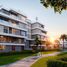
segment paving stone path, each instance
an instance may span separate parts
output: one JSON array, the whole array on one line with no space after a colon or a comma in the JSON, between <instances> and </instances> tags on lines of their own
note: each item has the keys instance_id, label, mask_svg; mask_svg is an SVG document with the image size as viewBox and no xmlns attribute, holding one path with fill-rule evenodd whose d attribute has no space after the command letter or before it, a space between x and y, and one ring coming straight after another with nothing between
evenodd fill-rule
<instances>
[{"instance_id":1,"label":"paving stone path","mask_svg":"<svg viewBox=\"0 0 67 67\"><path fill-rule=\"evenodd\" d=\"M56 53L42 55L43 56L33 56L22 59L18 61L11 64L6 65L2 66L0 66L1 67L31 67L31 65L37 61L39 59L43 57L53 56L59 54L61 52L54 52Z\"/></svg>"}]
</instances>

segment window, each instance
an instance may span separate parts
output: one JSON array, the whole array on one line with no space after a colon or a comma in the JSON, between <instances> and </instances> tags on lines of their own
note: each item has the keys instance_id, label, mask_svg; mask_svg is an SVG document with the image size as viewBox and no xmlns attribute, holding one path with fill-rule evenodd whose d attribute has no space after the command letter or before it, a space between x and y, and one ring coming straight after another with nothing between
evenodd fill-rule
<instances>
[{"instance_id":1,"label":"window","mask_svg":"<svg viewBox=\"0 0 67 67\"><path fill-rule=\"evenodd\" d=\"M25 31L21 31L21 35L23 36L27 36L27 32Z\"/></svg>"},{"instance_id":2,"label":"window","mask_svg":"<svg viewBox=\"0 0 67 67\"><path fill-rule=\"evenodd\" d=\"M23 23L19 23L19 27L25 29L27 29L27 25Z\"/></svg>"},{"instance_id":3,"label":"window","mask_svg":"<svg viewBox=\"0 0 67 67\"><path fill-rule=\"evenodd\" d=\"M8 27L5 26L4 29L4 33L8 33Z\"/></svg>"},{"instance_id":4,"label":"window","mask_svg":"<svg viewBox=\"0 0 67 67\"><path fill-rule=\"evenodd\" d=\"M16 46L12 45L12 51L15 51L15 47Z\"/></svg>"},{"instance_id":5,"label":"window","mask_svg":"<svg viewBox=\"0 0 67 67\"><path fill-rule=\"evenodd\" d=\"M5 48L5 46L4 45L0 45L0 50L6 49Z\"/></svg>"},{"instance_id":6,"label":"window","mask_svg":"<svg viewBox=\"0 0 67 67\"><path fill-rule=\"evenodd\" d=\"M16 29L12 29L12 33L16 35L20 35L20 30Z\"/></svg>"},{"instance_id":7,"label":"window","mask_svg":"<svg viewBox=\"0 0 67 67\"><path fill-rule=\"evenodd\" d=\"M10 26L9 28L9 32L11 35L12 31L12 28Z\"/></svg>"},{"instance_id":8,"label":"window","mask_svg":"<svg viewBox=\"0 0 67 67\"><path fill-rule=\"evenodd\" d=\"M42 28L44 28L44 25L41 25Z\"/></svg>"}]
</instances>

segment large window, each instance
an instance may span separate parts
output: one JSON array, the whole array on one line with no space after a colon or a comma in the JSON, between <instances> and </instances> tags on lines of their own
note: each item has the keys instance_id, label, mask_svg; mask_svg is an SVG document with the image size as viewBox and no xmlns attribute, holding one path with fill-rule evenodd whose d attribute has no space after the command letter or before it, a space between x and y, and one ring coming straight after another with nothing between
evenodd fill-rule
<instances>
[{"instance_id":1,"label":"large window","mask_svg":"<svg viewBox=\"0 0 67 67\"><path fill-rule=\"evenodd\" d=\"M12 29L13 28L9 27L9 33L12 34Z\"/></svg>"},{"instance_id":2,"label":"large window","mask_svg":"<svg viewBox=\"0 0 67 67\"><path fill-rule=\"evenodd\" d=\"M21 31L21 35L23 36L27 36L27 32L25 31Z\"/></svg>"},{"instance_id":3,"label":"large window","mask_svg":"<svg viewBox=\"0 0 67 67\"><path fill-rule=\"evenodd\" d=\"M12 29L12 33L18 35L20 35L20 30L14 29Z\"/></svg>"},{"instance_id":4,"label":"large window","mask_svg":"<svg viewBox=\"0 0 67 67\"><path fill-rule=\"evenodd\" d=\"M12 37L4 36L0 36L0 43L9 43L20 44L24 43L24 39L20 38Z\"/></svg>"},{"instance_id":5,"label":"large window","mask_svg":"<svg viewBox=\"0 0 67 67\"><path fill-rule=\"evenodd\" d=\"M2 36L0 36L0 42L4 42L4 37Z\"/></svg>"},{"instance_id":6,"label":"large window","mask_svg":"<svg viewBox=\"0 0 67 67\"><path fill-rule=\"evenodd\" d=\"M8 33L8 27L4 26L4 33Z\"/></svg>"},{"instance_id":7,"label":"large window","mask_svg":"<svg viewBox=\"0 0 67 67\"><path fill-rule=\"evenodd\" d=\"M5 48L5 46L4 45L0 45L0 50L6 49Z\"/></svg>"}]
</instances>

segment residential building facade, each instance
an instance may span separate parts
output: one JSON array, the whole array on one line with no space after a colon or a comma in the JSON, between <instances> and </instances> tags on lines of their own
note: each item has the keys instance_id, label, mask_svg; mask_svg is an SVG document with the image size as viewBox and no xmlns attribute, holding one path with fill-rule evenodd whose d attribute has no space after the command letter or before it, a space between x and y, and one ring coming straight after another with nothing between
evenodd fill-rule
<instances>
[{"instance_id":1,"label":"residential building facade","mask_svg":"<svg viewBox=\"0 0 67 67\"><path fill-rule=\"evenodd\" d=\"M60 47L61 49L67 49L67 41L64 39L64 42L63 42L63 40L60 40ZM63 44L64 43L64 44Z\"/></svg>"},{"instance_id":2,"label":"residential building facade","mask_svg":"<svg viewBox=\"0 0 67 67\"><path fill-rule=\"evenodd\" d=\"M32 21L26 18L28 17L26 16L25 15L18 12L14 10L9 10L2 8L0 10L0 52L4 52L17 51L21 51L25 49L29 49L30 48L30 44L32 44L32 42L34 39L36 35L41 39L42 39L43 42L44 40L46 35L46 31L44 29L44 25L40 24L39 22L31 23Z\"/></svg>"}]
</instances>

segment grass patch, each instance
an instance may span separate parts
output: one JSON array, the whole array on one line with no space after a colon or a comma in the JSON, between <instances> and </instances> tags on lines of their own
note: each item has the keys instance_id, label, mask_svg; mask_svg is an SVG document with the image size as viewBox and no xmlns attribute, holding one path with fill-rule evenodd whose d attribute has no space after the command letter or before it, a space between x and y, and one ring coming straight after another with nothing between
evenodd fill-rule
<instances>
[{"instance_id":1,"label":"grass patch","mask_svg":"<svg viewBox=\"0 0 67 67\"><path fill-rule=\"evenodd\" d=\"M45 51L41 53L44 54L48 54L56 52L59 52L57 51Z\"/></svg>"},{"instance_id":2,"label":"grass patch","mask_svg":"<svg viewBox=\"0 0 67 67\"><path fill-rule=\"evenodd\" d=\"M22 51L24 52L19 52L15 53L17 52L13 53L15 52L11 53L4 53L6 54L2 53L0 55L0 65L3 65L12 63L19 60L29 56L36 55L34 54L30 51Z\"/></svg>"},{"instance_id":3,"label":"grass patch","mask_svg":"<svg viewBox=\"0 0 67 67\"><path fill-rule=\"evenodd\" d=\"M48 57L39 59L36 63L35 63L30 67L47 67L47 63L45 63L49 60L58 58L56 57L58 56L52 56Z\"/></svg>"}]
</instances>

